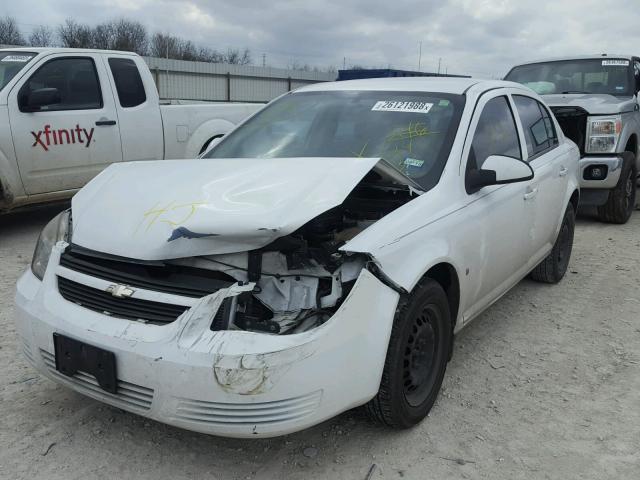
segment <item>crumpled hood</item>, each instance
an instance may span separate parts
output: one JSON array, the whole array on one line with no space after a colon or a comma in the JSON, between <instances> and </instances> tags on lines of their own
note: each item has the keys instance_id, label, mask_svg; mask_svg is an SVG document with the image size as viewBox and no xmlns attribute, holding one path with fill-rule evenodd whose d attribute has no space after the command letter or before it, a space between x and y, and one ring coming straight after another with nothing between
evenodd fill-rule
<instances>
[{"instance_id":1,"label":"crumpled hood","mask_svg":"<svg viewBox=\"0 0 640 480\"><path fill-rule=\"evenodd\" d=\"M291 233L316 216L342 203L354 187L381 160L376 158L278 158L274 159L206 159L133 162L111 165L74 196L72 201L73 243L96 251L143 260L154 260L239 252L263 247L275 239Z\"/></svg>"},{"instance_id":2,"label":"crumpled hood","mask_svg":"<svg viewBox=\"0 0 640 480\"><path fill-rule=\"evenodd\" d=\"M618 97L606 94L552 94L548 95L542 95L542 97L549 107L558 107L567 106L584 108L589 114L600 115L616 114L624 112L633 111L634 105L633 97Z\"/></svg>"}]
</instances>

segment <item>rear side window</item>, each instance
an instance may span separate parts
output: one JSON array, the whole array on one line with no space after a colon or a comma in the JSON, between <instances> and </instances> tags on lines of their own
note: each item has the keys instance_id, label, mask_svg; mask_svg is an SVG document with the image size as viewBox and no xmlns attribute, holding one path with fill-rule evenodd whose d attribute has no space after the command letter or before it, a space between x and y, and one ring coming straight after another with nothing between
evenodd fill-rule
<instances>
[{"instance_id":1,"label":"rear side window","mask_svg":"<svg viewBox=\"0 0 640 480\"><path fill-rule=\"evenodd\" d=\"M467 170L481 169L486 159L492 155L501 155L521 159L520 145L515 121L506 97L501 96L492 99L485 105L475 131L468 159Z\"/></svg>"},{"instance_id":2,"label":"rear side window","mask_svg":"<svg viewBox=\"0 0 640 480\"><path fill-rule=\"evenodd\" d=\"M114 79L119 100L121 106L125 108L138 106L146 101L146 95L141 77L138 69L134 61L130 59L120 58L109 58L108 62Z\"/></svg>"},{"instance_id":3,"label":"rear side window","mask_svg":"<svg viewBox=\"0 0 640 480\"><path fill-rule=\"evenodd\" d=\"M60 102L45 107L47 111L101 109L103 104L99 81L94 62L91 58L81 57L68 57L51 60L38 69L29 79L21 89L19 94L20 100L19 105L26 104L26 98L33 92L40 89L56 89L59 94Z\"/></svg>"},{"instance_id":4,"label":"rear side window","mask_svg":"<svg viewBox=\"0 0 640 480\"><path fill-rule=\"evenodd\" d=\"M524 131L529 160L545 152L558 144L558 139L553 122L547 109L541 103L534 99L529 97L518 95L514 95L513 97L517 112L521 120Z\"/></svg>"}]
</instances>

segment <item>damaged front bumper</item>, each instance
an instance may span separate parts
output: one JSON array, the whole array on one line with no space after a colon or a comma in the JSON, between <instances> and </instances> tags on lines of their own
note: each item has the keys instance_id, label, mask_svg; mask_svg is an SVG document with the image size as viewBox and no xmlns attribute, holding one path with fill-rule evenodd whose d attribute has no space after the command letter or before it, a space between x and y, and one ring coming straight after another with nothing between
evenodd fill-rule
<instances>
[{"instance_id":1,"label":"damaged front bumper","mask_svg":"<svg viewBox=\"0 0 640 480\"><path fill-rule=\"evenodd\" d=\"M16 299L16 321L26 359L47 377L90 397L161 422L204 433L235 437L276 436L304 429L370 400L378 390L398 298L398 294L364 268L349 295L332 317L321 326L303 333L287 335L273 335L234 330L210 331L211 320L225 297L235 295L234 286L199 300L173 323L161 326L120 319L86 309L64 299L58 291L59 259L64 246L59 244L54 247L44 279L41 283L29 270L18 281ZM70 378L55 370L53 333L61 334L115 353L118 387L115 395L102 390L93 376L80 372ZM153 292L141 292L155 295L158 302L176 296Z\"/></svg>"}]
</instances>

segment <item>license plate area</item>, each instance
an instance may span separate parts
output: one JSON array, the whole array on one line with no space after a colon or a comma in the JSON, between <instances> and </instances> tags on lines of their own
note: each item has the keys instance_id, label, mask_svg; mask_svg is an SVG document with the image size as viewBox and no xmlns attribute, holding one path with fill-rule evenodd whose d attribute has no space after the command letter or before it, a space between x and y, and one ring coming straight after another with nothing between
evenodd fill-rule
<instances>
[{"instance_id":1,"label":"license plate area","mask_svg":"<svg viewBox=\"0 0 640 480\"><path fill-rule=\"evenodd\" d=\"M94 376L102 389L110 393L115 394L117 389L117 379L116 372L115 355L111 352L105 350L56 333L53 334L55 354L55 360L56 370L65 375L71 377L79 371L89 374Z\"/></svg>"}]
</instances>

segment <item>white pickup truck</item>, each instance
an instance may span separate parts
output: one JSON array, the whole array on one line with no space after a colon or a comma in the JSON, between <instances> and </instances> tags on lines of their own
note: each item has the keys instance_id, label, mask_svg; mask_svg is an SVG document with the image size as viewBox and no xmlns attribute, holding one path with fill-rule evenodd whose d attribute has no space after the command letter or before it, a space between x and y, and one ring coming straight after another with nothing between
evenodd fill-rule
<instances>
[{"instance_id":1,"label":"white pickup truck","mask_svg":"<svg viewBox=\"0 0 640 480\"><path fill-rule=\"evenodd\" d=\"M21 48L17 49L0 49L0 212L24 205L64 199L69 197L111 163L123 161L192 158L197 157L213 139L221 136L242 120L262 107L258 104L215 104L161 105L152 74L141 57L133 53L97 50L46 48Z\"/></svg>"}]
</instances>

